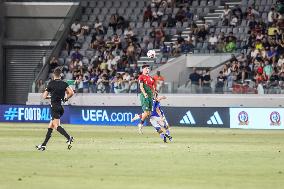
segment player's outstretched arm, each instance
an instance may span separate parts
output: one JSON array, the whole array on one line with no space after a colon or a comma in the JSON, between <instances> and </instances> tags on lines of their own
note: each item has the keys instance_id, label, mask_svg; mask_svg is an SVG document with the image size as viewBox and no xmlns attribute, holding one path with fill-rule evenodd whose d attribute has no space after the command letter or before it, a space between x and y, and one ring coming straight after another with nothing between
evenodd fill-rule
<instances>
[{"instance_id":1,"label":"player's outstretched arm","mask_svg":"<svg viewBox=\"0 0 284 189\"><path fill-rule=\"evenodd\" d=\"M162 97L158 97L157 100L157 101L161 102L159 101L163 100L168 98L165 96L160 96Z\"/></svg>"}]
</instances>

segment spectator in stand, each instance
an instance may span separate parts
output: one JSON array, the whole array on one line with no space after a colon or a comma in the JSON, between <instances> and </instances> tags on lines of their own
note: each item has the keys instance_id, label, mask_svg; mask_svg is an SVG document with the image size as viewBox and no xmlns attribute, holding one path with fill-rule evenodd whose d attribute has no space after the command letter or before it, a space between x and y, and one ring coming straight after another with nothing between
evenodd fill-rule
<instances>
[{"instance_id":1,"label":"spectator in stand","mask_svg":"<svg viewBox=\"0 0 284 189\"><path fill-rule=\"evenodd\" d=\"M151 7L156 8L158 8L161 2L161 0L152 0L151 5Z\"/></svg>"},{"instance_id":2,"label":"spectator in stand","mask_svg":"<svg viewBox=\"0 0 284 189\"><path fill-rule=\"evenodd\" d=\"M161 92L162 87L163 87L165 80L165 78L161 75L160 71L157 71L155 76L153 78L155 82L156 90L159 92Z\"/></svg>"},{"instance_id":3,"label":"spectator in stand","mask_svg":"<svg viewBox=\"0 0 284 189\"><path fill-rule=\"evenodd\" d=\"M121 48L121 41L120 37L116 34L114 34L112 40L111 40L113 44L114 42L115 48L116 49Z\"/></svg>"},{"instance_id":4,"label":"spectator in stand","mask_svg":"<svg viewBox=\"0 0 284 189\"><path fill-rule=\"evenodd\" d=\"M208 32L206 31L204 26L201 26L200 30L198 31L197 36L198 41L202 41L202 42L206 40L206 35L207 37Z\"/></svg>"},{"instance_id":5,"label":"spectator in stand","mask_svg":"<svg viewBox=\"0 0 284 189\"><path fill-rule=\"evenodd\" d=\"M240 20L244 19L243 18L243 13L241 8L239 4L237 4L232 10L232 14L238 18Z\"/></svg>"},{"instance_id":6,"label":"spectator in stand","mask_svg":"<svg viewBox=\"0 0 284 189\"><path fill-rule=\"evenodd\" d=\"M114 89L114 93L116 93L116 94L125 92L124 90L123 83L123 79L121 75L119 73L112 82L113 84Z\"/></svg>"},{"instance_id":7,"label":"spectator in stand","mask_svg":"<svg viewBox=\"0 0 284 189\"><path fill-rule=\"evenodd\" d=\"M238 19L237 16L232 16L232 18L230 22L230 26L235 27L236 27L238 23Z\"/></svg>"},{"instance_id":8,"label":"spectator in stand","mask_svg":"<svg viewBox=\"0 0 284 189\"><path fill-rule=\"evenodd\" d=\"M74 48L75 40L76 42L76 37L72 36L73 35L68 34L68 37L66 39L66 43L65 48L68 52L69 55L70 53L70 51Z\"/></svg>"},{"instance_id":9,"label":"spectator in stand","mask_svg":"<svg viewBox=\"0 0 284 189\"><path fill-rule=\"evenodd\" d=\"M76 48L75 52L71 55L72 59L72 61L73 61L77 59L81 61L83 59L83 55L79 52L79 48Z\"/></svg>"},{"instance_id":10,"label":"spectator in stand","mask_svg":"<svg viewBox=\"0 0 284 189\"><path fill-rule=\"evenodd\" d=\"M223 75L223 71L220 71L218 76L217 78L217 82L215 88L215 92L218 93L223 93L224 91L224 87L226 79L227 78Z\"/></svg>"},{"instance_id":11,"label":"spectator in stand","mask_svg":"<svg viewBox=\"0 0 284 189\"><path fill-rule=\"evenodd\" d=\"M161 45L160 51L162 54L162 60L164 57L167 61L168 60L170 53L170 49L163 41L162 47ZM161 62L164 63L166 62Z\"/></svg>"},{"instance_id":12,"label":"spectator in stand","mask_svg":"<svg viewBox=\"0 0 284 189\"><path fill-rule=\"evenodd\" d=\"M284 57L282 53L279 58L277 63L277 67L279 68L283 67L281 66L284 65Z\"/></svg>"},{"instance_id":13,"label":"spectator in stand","mask_svg":"<svg viewBox=\"0 0 284 189\"><path fill-rule=\"evenodd\" d=\"M186 40L182 37L182 33L180 32L179 31L177 39L177 43L180 44L184 42Z\"/></svg>"},{"instance_id":14,"label":"spectator in stand","mask_svg":"<svg viewBox=\"0 0 284 189\"><path fill-rule=\"evenodd\" d=\"M50 67L49 72L53 72L54 69L59 66L58 61L55 56L53 56L50 61L50 62L49 66L50 65L49 69Z\"/></svg>"},{"instance_id":15,"label":"spectator in stand","mask_svg":"<svg viewBox=\"0 0 284 189\"><path fill-rule=\"evenodd\" d=\"M186 8L185 16L185 20L188 21L192 21L193 20L193 16L194 16L192 12L191 12L189 7Z\"/></svg>"},{"instance_id":16,"label":"spectator in stand","mask_svg":"<svg viewBox=\"0 0 284 189\"><path fill-rule=\"evenodd\" d=\"M192 46L196 46L196 39L195 35L189 34L191 35L188 35L187 41L192 41L190 42L194 45Z\"/></svg>"},{"instance_id":17,"label":"spectator in stand","mask_svg":"<svg viewBox=\"0 0 284 189\"><path fill-rule=\"evenodd\" d=\"M117 22L117 29L119 29L124 30L127 25L127 23L124 17L120 15L118 15Z\"/></svg>"},{"instance_id":18,"label":"spectator in stand","mask_svg":"<svg viewBox=\"0 0 284 189\"><path fill-rule=\"evenodd\" d=\"M268 26L271 26L275 21L275 19L276 21L278 17L278 13L276 12L274 7L272 7L268 14Z\"/></svg>"},{"instance_id":19,"label":"spectator in stand","mask_svg":"<svg viewBox=\"0 0 284 189\"><path fill-rule=\"evenodd\" d=\"M89 92L94 93L98 92L97 91L96 85L99 77L99 72L94 70L93 69L90 75L89 91Z\"/></svg>"},{"instance_id":20,"label":"spectator in stand","mask_svg":"<svg viewBox=\"0 0 284 189\"><path fill-rule=\"evenodd\" d=\"M166 23L166 26L170 28L177 26L176 25L176 20L174 16L170 13L168 16Z\"/></svg>"},{"instance_id":21,"label":"spectator in stand","mask_svg":"<svg viewBox=\"0 0 284 189\"><path fill-rule=\"evenodd\" d=\"M165 39L165 35L162 27L158 27L160 28L156 29L155 37L156 47L154 48L160 48L158 47L162 44L160 43L163 43Z\"/></svg>"},{"instance_id":22,"label":"spectator in stand","mask_svg":"<svg viewBox=\"0 0 284 189\"><path fill-rule=\"evenodd\" d=\"M211 82L212 80L210 74L210 70L208 69L204 70L203 69L202 81L202 85L203 93L208 94L206 93L211 93L212 91L211 86Z\"/></svg>"},{"instance_id":23,"label":"spectator in stand","mask_svg":"<svg viewBox=\"0 0 284 189\"><path fill-rule=\"evenodd\" d=\"M208 46L209 50L215 50L216 49L216 45L218 40L216 35L214 35L216 34L212 32L210 37L209 38L208 42L209 42Z\"/></svg>"},{"instance_id":24,"label":"spectator in stand","mask_svg":"<svg viewBox=\"0 0 284 189\"><path fill-rule=\"evenodd\" d=\"M229 38L225 46L224 51L225 52L229 52L230 53L234 51L235 51L236 47L236 42L232 39L234 38L230 37Z\"/></svg>"},{"instance_id":25,"label":"spectator in stand","mask_svg":"<svg viewBox=\"0 0 284 189\"><path fill-rule=\"evenodd\" d=\"M144 13L143 18L143 23L148 22L146 21L152 22L152 15L151 6L148 6Z\"/></svg>"},{"instance_id":26,"label":"spectator in stand","mask_svg":"<svg viewBox=\"0 0 284 189\"><path fill-rule=\"evenodd\" d=\"M249 7L246 12L246 17L248 20L253 19L254 19L254 18L259 16L259 12L257 11L251 7Z\"/></svg>"},{"instance_id":27,"label":"spectator in stand","mask_svg":"<svg viewBox=\"0 0 284 189\"><path fill-rule=\"evenodd\" d=\"M139 68L137 63L134 63L133 68L133 73L139 74L140 72L140 68Z\"/></svg>"},{"instance_id":28,"label":"spectator in stand","mask_svg":"<svg viewBox=\"0 0 284 189\"><path fill-rule=\"evenodd\" d=\"M278 56L277 52L273 46L271 46L269 51L267 53L267 55L266 55L269 61L272 62L273 66L275 64L276 60L276 59Z\"/></svg>"},{"instance_id":29,"label":"spectator in stand","mask_svg":"<svg viewBox=\"0 0 284 189\"><path fill-rule=\"evenodd\" d=\"M131 64L134 64L132 63L136 62L135 45L134 47L134 44L131 42L130 42L127 48L127 53L126 54L128 58L128 62Z\"/></svg>"},{"instance_id":30,"label":"spectator in stand","mask_svg":"<svg viewBox=\"0 0 284 189\"><path fill-rule=\"evenodd\" d=\"M37 92L39 93L43 93L44 92L46 87L45 84L41 78L40 81L39 79L36 86L37 88Z\"/></svg>"},{"instance_id":31,"label":"spectator in stand","mask_svg":"<svg viewBox=\"0 0 284 189\"><path fill-rule=\"evenodd\" d=\"M110 83L108 75L109 74L103 73L100 77L97 82L97 92L100 93L109 93L110 91Z\"/></svg>"},{"instance_id":32,"label":"spectator in stand","mask_svg":"<svg viewBox=\"0 0 284 189\"><path fill-rule=\"evenodd\" d=\"M116 32L118 20L118 18L116 14L112 14L110 18L109 25L109 27L112 27L113 31Z\"/></svg>"},{"instance_id":33,"label":"spectator in stand","mask_svg":"<svg viewBox=\"0 0 284 189\"><path fill-rule=\"evenodd\" d=\"M77 77L74 83L75 87L77 93L83 93L83 80L82 75L81 75L77 76Z\"/></svg>"},{"instance_id":34,"label":"spectator in stand","mask_svg":"<svg viewBox=\"0 0 284 189\"><path fill-rule=\"evenodd\" d=\"M272 66L267 59L266 61L265 59L265 64L264 62L265 65L263 69L265 75L268 80L269 80L269 79L272 74L273 70Z\"/></svg>"},{"instance_id":35,"label":"spectator in stand","mask_svg":"<svg viewBox=\"0 0 284 189\"><path fill-rule=\"evenodd\" d=\"M191 93L199 93L199 89L201 86L201 75L198 73L197 72L196 68L193 68L193 72L189 75L189 80L186 85L187 88L188 84L189 83L190 83L191 89Z\"/></svg>"},{"instance_id":36,"label":"spectator in stand","mask_svg":"<svg viewBox=\"0 0 284 189\"><path fill-rule=\"evenodd\" d=\"M131 42L133 40L134 34L134 33L131 27L129 26L124 32L124 38L129 42Z\"/></svg>"},{"instance_id":37,"label":"spectator in stand","mask_svg":"<svg viewBox=\"0 0 284 189\"><path fill-rule=\"evenodd\" d=\"M222 16L223 26L229 26L229 22L231 15L231 10L227 4L226 6L225 4L224 9Z\"/></svg>"},{"instance_id":38,"label":"spectator in stand","mask_svg":"<svg viewBox=\"0 0 284 189\"><path fill-rule=\"evenodd\" d=\"M268 34L270 37L274 37L276 33L280 32L279 31L276 25L274 24L272 24L268 29Z\"/></svg>"},{"instance_id":39,"label":"spectator in stand","mask_svg":"<svg viewBox=\"0 0 284 189\"><path fill-rule=\"evenodd\" d=\"M81 33L81 25L79 21L80 20L75 20L75 21L71 26L71 34L75 36L76 36Z\"/></svg>"},{"instance_id":40,"label":"spectator in stand","mask_svg":"<svg viewBox=\"0 0 284 189\"><path fill-rule=\"evenodd\" d=\"M186 14L184 10L183 11L183 7L180 7L178 11L177 12L175 17L177 21L182 22L183 22L186 17Z\"/></svg>"},{"instance_id":41,"label":"spectator in stand","mask_svg":"<svg viewBox=\"0 0 284 189\"><path fill-rule=\"evenodd\" d=\"M191 41L184 41L181 45L181 52L185 54L189 53L193 53L194 46L193 45Z\"/></svg>"},{"instance_id":42,"label":"spectator in stand","mask_svg":"<svg viewBox=\"0 0 284 189\"><path fill-rule=\"evenodd\" d=\"M89 85L90 79L89 81L89 76L85 75L87 76L84 76L83 81L83 93L89 93Z\"/></svg>"},{"instance_id":43,"label":"spectator in stand","mask_svg":"<svg viewBox=\"0 0 284 189\"><path fill-rule=\"evenodd\" d=\"M137 93L138 91L138 79L137 81L138 77L138 74L134 75L135 74L131 75L131 77L129 85L129 93Z\"/></svg>"}]
</instances>

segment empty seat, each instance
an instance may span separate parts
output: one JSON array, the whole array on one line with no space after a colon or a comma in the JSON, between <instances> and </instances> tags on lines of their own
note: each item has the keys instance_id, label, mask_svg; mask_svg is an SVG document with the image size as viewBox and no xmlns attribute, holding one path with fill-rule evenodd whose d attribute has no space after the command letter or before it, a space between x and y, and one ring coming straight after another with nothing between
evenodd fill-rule
<instances>
[{"instance_id":1,"label":"empty seat","mask_svg":"<svg viewBox=\"0 0 284 189\"><path fill-rule=\"evenodd\" d=\"M91 7L87 7L85 10L85 14L91 14L92 12L92 8Z\"/></svg>"},{"instance_id":2,"label":"empty seat","mask_svg":"<svg viewBox=\"0 0 284 189\"><path fill-rule=\"evenodd\" d=\"M105 1L101 0L97 2L97 7L102 8L105 6L104 3L104 2Z\"/></svg>"},{"instance_id":3,"label":"empty seat","mask_svg":"<svg viewBox=\"0 0 284 189\"><path fill-rule=\"evenodd\" d=\"M93 14L97 15L98 14L100 13L100 8L94 8L93 10Z\"/></svg>"},{"instance_id":4,"label":"empty seat","mask_svg":"<svg viewBox=\"0 0 284 189\"><path fill-rule=\"evenodd\" d=\"M101 14L104 15L106 15L108 12L108 8L102 8L101 10Z\"/></svg>"},{"instance_id":5,"label":"empty seat","mask_svg":"<svg viewBox=\"0 0 284 189\"><path fill-rule=\"evenodd\" d=\"M132 0L133 1L130 1L129 7L132 7L133 8L137 6L137 5L136 1Z\"/></svg>"},{"instance_id":6,"label":"empty seat","mask_svg":"<svg viewBox=\"0 0 284 189\"><path fill-rule=\"evenodd\" d=\"M81 7L87 7L88 5L88 1L81 1L80 4Z\"/></svg>"},{"instance_id":7,"label":"empty seat","mask_svg":"<svg viewBox=\"0 0 284 189\"><path fill-rule=\"evenodd\" d=\"M96 6L96 2L94 1L90 1L89 3L89 7L94 8Z\"/></svg>"},{"instance_id":8,"label":"empty seat","mask_svg":"<svg viewBox=\"0 0 284 189\"><path fill-rule=\"evenodd\" d=\"M88 21L88 15L82 15L81 21L85 22Z\"/></svg>"},{"instance_id":9,"label":"empty seat","mask_svg":"<svg viewBox=\"0 0 284 189\"><path fill-rule=\"evenodd\" d=\"M200 3L200 6L204 6L203 7L207 6L207 1L206 0L202 0Z\"/></svg>"},{"instance_id":10,"label":"empty seat","mask_svg":"<svg viewBox=\"0 0 284 189\"><path fill-rule=\"evenodd\" d=\"M110 14L115 14L117 11L117 9L115 8L110 8L109 11Z\"/></svg>"},{"instance_id":11,"label":"empty seat","mask_svg":"<svg viewBox=\"0 0 284 189\"><path fill-rule=\"evenodd\" d=\"M105 5L104 7L109 8L113 7L112 6L112 1L107 1L106 0Z\"/></svg>"},{"instance_id":12,"label":"empty seat","mask_svg":"<svg viewBox=\"0 0 284 189\"><path fill-rule=\"evenodd\" d=\"M114 0L113 7L118 8L119 8L121 4L120 5L120 1L116 0L115 2Z\"/></svg>"}]
</instances>

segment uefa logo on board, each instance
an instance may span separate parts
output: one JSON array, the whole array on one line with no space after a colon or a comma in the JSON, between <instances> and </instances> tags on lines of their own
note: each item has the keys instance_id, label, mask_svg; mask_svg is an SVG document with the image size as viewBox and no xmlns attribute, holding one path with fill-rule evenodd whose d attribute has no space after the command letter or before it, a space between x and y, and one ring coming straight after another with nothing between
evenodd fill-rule
<instances>
[{"instance_id":1,"label":"uefa logo on board","mask_svg":"<svg viewBox=\"0 0 284 189\"><path fill-rule=\"evenodd\" d=\"M239 125L248 125L249 121L249 118L247 112L243 111L241 111L238 115Z\"/></svg>"},{"instance_id":2,"label":"uefa logo on board","mask_svg":"<svg viewBox=\"0 0 284 189\"><path fill-rule=\"evenodd\" d=\"M281 122L281 120L280 122L281 118L279 112L275 111L273 111L270 115L270 121L271 121L270 125L273 126L280 126Z\"/></svg>"}]
</instances>

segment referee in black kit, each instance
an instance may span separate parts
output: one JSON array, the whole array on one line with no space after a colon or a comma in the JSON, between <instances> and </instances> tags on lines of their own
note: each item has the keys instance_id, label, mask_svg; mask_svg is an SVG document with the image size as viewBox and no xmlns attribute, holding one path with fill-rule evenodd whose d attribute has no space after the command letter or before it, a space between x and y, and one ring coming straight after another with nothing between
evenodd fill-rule
<instances>
[{"instance_id":1,"label":"referee in black kit","mask_svg":"<svg viewBox=\"0 0 284 189\"><path fill-rule=\"evenodd\" d=\"M62 104L61 106L62 101L65 102L74 95L74 94L73 90L69 87L67 83L61 80L61 69L62 68L58 67L54 69L53 76L54 77L52 81L50 81L48 85L43 94L43 98L46 99L51 99L51 116L52 120L50 121L44 142L40 145L36 146L37 149L43 151L46 149L46 146L51 136L53 129L55 129L67 139L68 149L71 149L71 145L73 141L73 137L68 134L63 127L60 126L60 117L64 114L64 110ZM65 92L67 95L66 99L65 97ZM50 93L50 96L47 95Z\"/></svg>"}]
</instances>

